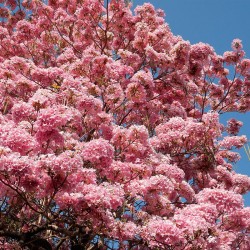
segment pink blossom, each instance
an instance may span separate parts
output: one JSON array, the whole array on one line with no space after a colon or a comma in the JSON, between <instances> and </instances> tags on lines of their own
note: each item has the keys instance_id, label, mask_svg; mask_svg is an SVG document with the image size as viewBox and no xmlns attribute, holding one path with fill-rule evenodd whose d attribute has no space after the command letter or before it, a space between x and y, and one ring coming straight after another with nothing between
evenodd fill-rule
<instances>
[{"instance_id":1,"label":"pink blossom","mask_svg":"<svg viewBox=\"0 0 250 250\"><path fill-rule=\"evenodd\" d=\"M5 171L11 175L21 176L29 172L32 165L32 161L26 156L19 157L21 156L17 153L13 153L15 154L10 154L6 156L2 156L0 162L0 167L1 171Z\"/></svg>"},{"instance_id":2,"label":"pink blossom","mask_svg":"<svg viewBox=\"0 0 250 250\"><path fill-rule=\"evenodd\" d=\"M240 174L234 174L232 177L232 181L234 186L234 190L236 193L243 194L247 193L250 189L250 177Z\"/></svg>"},{"instance_id":3,"label":"pink blossom","mask_svg":"<svg viewBox=\"0 0 250 250\"><path fill-rule=\"evenodd\" d=\"M242 43L243 42L239 39L234 39L232 42L232 49L238 51L242 49L243 48Z\"/></svg>"},{"instance_id":4,"label":"pink blossom","mask_svg":"<svg viewBox=\"0 0 250 250\"><path fill-rule=\"evenodd\" d=\"M51 68L45 69L41 68L37 68L31 71L31 75L33 80L38 82L44 86L46 87L52 85L53 81L62 74L63 71L61 69L57 68Z\"/></svg>"},{"instance_id":5,"label":"pink blossom","mask_svg":"<svg viewBox=\"0 0 250 250\"><path fill-rule=\"evenodd\" d=\"M229 65L237 62L238 61L238 57L236 52L228 51L226 51L223 55L223 60Z\"/></svg>"},{"instance_id":6,"label":"pink blossom","mask_svg":"<svg viewBox=\"0 0 250 250\"><path fill-rule=\"evenodd\" d=\"M170 180L169 180L162 175L158 175L156 176L152 176L151 178L142 180L134 180L129 183L127 187L127 189L131 196L139 196L143 197L144 196L148 193L153 192L159 192L167 194L171 194L171 193L174 189L173 185Z\"/></svg>"},{"instance_id":7,"label":"pink blossom","mask_svg":"<svg viewBox=\"0 0 250 250\"><path fill-rule=\"evenodd\" d=\"M8 35L8 30L5 28L1 26L0 29L0 37L1 41L2 39L7 37L9 34Z\"/></svg>"},{"instance_id":8,"label":"pink blossom","mask_svg":"<svg viewBox=\"0 0 250 250\"><path fill-rule=\"evenodd\" d=\"M111 165L105 170L103 172L108 179L117 182L126 183L130 181L131 180L138 179L143 177L150 176L152 172L152 168L150 166L139 164L130 163L126 163L118 161L113 161Z\"/></svg>"},{"instance_id":9,"label":"pink blossom","mask_svg":"<svg viewBox=\"0 0 250 250\"><path fill-rule=\"evenodd\" d=\"M64 115L65 110L64 107L56 106L55 107L49 108L42 110L41 111L38 116L37 120L35 124L36 125L38 130L42 132L52 131L52 130L62 126L66 124L68 118Z\"/></svg>"},{"instance_id":10,"label":"pink blossom","mask_svg":"<svg viewBox=\"0 0 250 250\"><path fill-rule=\"evenodd\" d=\"M180 245L184 243L184 238L182 232L179 228L177 228L175 224L169 220L163 220L160 218L155 217L149 220L146 225L142 228L141 237L148 243L151 248L158 247L164 247L164 245L170 245L174 247L175 246Z\"/></svg>"},{"instance_id":11,"label":"pink blossom","mask_svg":"<svg viewBox=\"0 0 250 250\"><path fill-rule=\"evenodd\" d=\"M191 46L190 56L191 60L197 60L197 61L206 59L209 57L207 56L212 56L214 52L213 48L210 45L202 43L199 43Z\"/></svg>"},{"instance_id":12,"label":"pink blossom","mask_svg":"<svg viewBox=\"0 0 250 250\"><path fill-rule=\"evenodd\" d=\"M134 162L138 159L144 159L150 149L149 147L148 138L148 132L145 126L142 126L134 125L127 129L118 127L113 130L113 137L111 141L116 147L120 147L120 152L117 152L117 156L121 157L121 158L125 157L129 162Z\"/></svg>"},{"instance_id":13,"label":"pink blossom","mask_svg":"<svg viewBox=\"0 0 250 250\"><path fill-rule=\"evenodd\" d=\"M13 106L11 111L12 111L13 120L18 123L19 122L23 120L30 120L35 117L34 106L33 108L30 104L23 102L19 102L21 103L18 103Z\"/></svg>"},{"instance_id":14,"label":"pink blossom","mask_svg":"<svg viewBox=\"0 0 250 250\"><path fill-rule=\"evenodd\" d=\"M130 100L136 103L146 102L146 91L144 87L138 82L131 82L128 86L126 92L126 97Z\"/></svg>"},{"instance_id":15,"label":"pink blossom","mask_svg":"<svg viewBox=\"0 0 250 250\"><path fill-rule=\"evenodd\" d=\"M103 183L103 184L99 186L91 184L82 186L82 187L78 186L79 192L83 193L83 198L86 203L87 203L89 207L97 207L99 206L105 209L117 209L117 207L122 205L124 198L124 192L122 188L118 184L116 185L112 185L108 183Z\"/></svg>"},{"instance_id":16,"label":"pink blossom","mask_svg":"<svg viewBox=\"0 0 250 250\"><path fill-rule=\"evenodd\" d=\"M100 112L101 110L102 105L101 101L91 96L87 95L78 95L80 96L76 97L76 103L77 109L81 111L81 112L85 112L84 111L91 114L94 113Z\"/></svg>"},{"instance_id":17,"label":"pink blossom","mask_svg":"<svg viewBox=\"0 0 250 250\"><path fill-rule=\"evenodd\" d=\"M41 108L47 107L55 103L54 102L55 97L52 93L52 92L46 89L38 89L34 94L29 100L29 103L31 103L33 107L37 110L39 110Z\"/></svg>"},{"instance_id":18,"label":"pink blossom","mask_svg":"<svg viewBox=\"0 0 250 250\"><path fill-rule=\"evenodd\" d=\"M187 116L187 114L184 108L178 101L175 101L170 105L169 110L169 116L172 117L177 117L175 116L181 117L185 119Z\"/></svg>"},{"instance_id":19,"label":"pink blossom","mask_svg":"<svg viewBox=\"0 0 250 250\"><path fill-rule=\"evenodd\" d=\"M52 151L63 147L64 145L64 139L61 133L56 129L50 129L52 130L44 131L40 131L36 132L35 137L40 146L46 149L45 151L51 149ZM45 153L47 153L46 151Z\"/></svg>"},{"instance_id":20,"label":"pink blossom","mask_svg":"<svg viewBox=\"0 0 250 250\"><path fill-rule=\"evenodd\" d=\"M236 209L241 209L243 206L243 200L241 196L242 195L237 194L232 191L228 191L221 189L212 189L204 188L196 197L197 199L199 204L209 203L210 204L216 205L217 210L224 213L228 213L238 210Z\"/></svg>"},{"instance_id":21,"label":"pink blossom","mask_svg":"<svg viewBox=\"0 0 250 250\"><path fill-rule=\"evenodd\" d=\"M177 166L175 165L166 164L162 164L158 166L156 166L155 170L157 174L161 174L165 175L170 178L173 178L175 181L180 182L184 179L185 175L184 171Z\"/></svg>"},{"instance_id":22,"label":"pink blossom","mask_svg":"<svg viewBox=\"0 0 250 250\"><path fill-rule=\"evenodd\" d=\"M243 146L247 141L247 140L246 136L225 136L223 140L219 142L219 145L224 148L227 149L231 149L233 147L239 148Z\"/></svg>"},{"instance_id":23,"label":"pink blossom","mask_svg":"<svg viewBox=\"0 0 250 250\"><path fill-rule=\"evenodd\" d=\"M195 193L193 189L187 182L183 181L179 184L179 192L181 196L185 198L188 202L192 202L195 198Z\"/></svg>"},{"instance_id":24,"label":"pink blossom","mask_svg":"<svg viewBox=\"0 0 250 250\"><path fill-rule=\"evenodd\" d=\"M118 53L121 57L121 60L126 64L130 65L134 68L137 68L139 65L141 61L141 59L138 55L138 54L130 52L131 51L127 50L120 49L118 52Z\"/></svg>"},{"instance_id":25,"label":"pink blossom","mask_svg":"<svg viewBox=\"0 0 250 250\"><path fill-rule=\"evenodd\" d=\"M176 214L174 218L176 225L183 233L184 234L191 236L196 234L196 232L199 236L198 232L201 232L201 234L206 234L208 229L210 225L203 217L198 214L199 215L184 214L186 213L182 214Z\"/></svg>"},{"instance_id":26,"label":"pink blossom","mask_svg":"<svg viewBox=\"0 0 250 250\"><path fill-rule=\"evenodd\" d=\"M242 127L243 123L235 119L231 119L226 123L228 124L227 127L227 132L232 135L236 135L238 134L241 127Z\"/></svg>"},{"instance_id":27,"label":"pink blossom","mask_svg":"<svg viewBox=\"0 0 250 250\"><path fill-rule=\"evenodd\" d=\"M249 74L250 70L250 60L248 59L243 59L241 62L240 67L242 75L244 75L244 76L248 74Z\"/></svg>"},{"instance_id":28,"label":"pink blossom","mask_svg":"<svg viewBox=\"0 0 250 250\"><path fill-rule=\"evenodd\" d=\"M118 237L125 240L129 240L129 239L133 240L136 236L138 233L138 228L135 223L131 222L123 222L119 221L113 224L116 224L114 225L113 225L111 235L113 237L118 238Z\"/></svg>"},{"instance_id":29,"label":"pink blossom","mask_svg":"<svg viewBox=\"0 0 250 250\"><path fill-rule=\"evenodd\" d=\"M228 216L226 222L225 221L226 227L229 227L233 225L231 224L235 224L236 227L239 227L250 228L250 208L248 207L238 210Z\"/></svg>"},{"instance_id":30,"label":"pink blossom","mask_svg":"<svg viewBox=\"0 0 250 250\"><path fill-rule=\"evenodd\" d=\"M38 146L34 138L26 131L17 127L18 128L16 128L12 126L5 125L7 126L3 127L2 132L0 129L0 138L1 144L8 147L14 151L14 152L18 152L22 155L28 154L30 152L36 149L37 145Z\"/></svg>"},{"instance_id":31,"label":"pink blossom","mask_svg":"<svg viewBox=\"0 0 250 250\"><path fill-rule=\"evenodd\" d=\"M113 147L107 141L103 139L96 139L84 144L84 147L81 154L83 158L85 161L89 161L97 167L105 167L109 166L112 162L114 151Z\"/></svg>"}]
</instances>

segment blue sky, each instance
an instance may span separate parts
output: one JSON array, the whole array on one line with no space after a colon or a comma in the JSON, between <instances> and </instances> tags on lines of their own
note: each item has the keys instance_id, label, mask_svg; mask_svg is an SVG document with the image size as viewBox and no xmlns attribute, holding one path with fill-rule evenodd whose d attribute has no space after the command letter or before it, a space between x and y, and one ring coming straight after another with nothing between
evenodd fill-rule
<instances>
[{"instance_id":1,"label":"blue sky","mask_svg":"<svg viewBox=\"0 0 250 250\"><path fill-rule=\"evenodd\" d=\"M192 43L202 42L207 43L214 47L217 54L222 54L226 51L231 49L231 43L234 38L238 38L242 40L244 49L246 53L246 57L250 58L250 18L249 14L250 8L250 0L151 0L147 1L139 0L133 0L133 8L146 2L149 2L157 8L163 9L166 15L165 19L174 34L182 36L184 40L188 40ZM250 113L242 114L229 113L221 116L221 122L225 123L228 119L233 117L243 122L244 124L241 130L240 134L246 134L250 140ZM240 150L242 158L234 167L235 171L250 176L250 162L247 157L244 150ZM244 196L246 206L250 206L250 193Z\"/></svg>"}]
</instances>

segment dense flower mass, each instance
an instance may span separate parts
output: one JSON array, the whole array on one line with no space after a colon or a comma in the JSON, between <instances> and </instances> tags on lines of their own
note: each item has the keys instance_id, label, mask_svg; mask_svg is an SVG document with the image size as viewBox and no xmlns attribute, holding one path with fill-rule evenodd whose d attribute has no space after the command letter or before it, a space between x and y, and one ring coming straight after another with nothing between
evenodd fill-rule
<instances>
[{"instance_id":1,"label":"dense flower mass","mask_svg":"<svg viewBox=\"0 0 250 250\"><path fill-rule=\"evenodd\" d=\"M164 19L164 13L147 3L132 10L129 1L77 0L7 0L0 2L0 201L0 249L87 249L136 249L140 250L155 249L181 250L210 249L250 249L250 210L244 206L243 197L250 189L250 177L234 172L234 163L240 159L240 155L232 150L240 148L248 141L245 135L238 135L243 123L233 118L224 126L220 123L220 114L227 112L248 112L250 108L250 60L245 57L241 40L235 39L232 43L232 50L218 56L210 45L203 43L192 44L173 34Z\"/></svg>"}]
</instances>

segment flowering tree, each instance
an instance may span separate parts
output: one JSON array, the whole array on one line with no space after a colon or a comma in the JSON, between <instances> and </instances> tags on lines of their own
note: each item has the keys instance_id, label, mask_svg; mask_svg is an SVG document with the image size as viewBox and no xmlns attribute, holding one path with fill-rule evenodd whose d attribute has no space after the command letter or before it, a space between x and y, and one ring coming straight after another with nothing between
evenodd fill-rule
<instances>
[{"instance_id":1,"label":"flowering tree","mask_svg":"<svg viewBox=\"0 0 250 250\"><path fill-rule=\"evenodd\" d=\"M246 141L246 136L237 136L242 123L234 119L229 120L227 127L219 123L219 115L225 112L247 112L250 108L250 60L244 58L241 41L236 38L232 44L232 51L225 52L223 56L218 56L210 45L202 43L192 45L178 36L173 35L164 20L164 13L148 3L136 8L133 14L128 3L123 1L79 0L4 0L1 4L0 48L0 124L0 249L167 249L171 250L226 249L250 249L250 208L244 207L242 197L250 188L250 178L233 171L233 163L239 160L240 155L230 150L242 147Z\"/></svg>"}]
</instances>

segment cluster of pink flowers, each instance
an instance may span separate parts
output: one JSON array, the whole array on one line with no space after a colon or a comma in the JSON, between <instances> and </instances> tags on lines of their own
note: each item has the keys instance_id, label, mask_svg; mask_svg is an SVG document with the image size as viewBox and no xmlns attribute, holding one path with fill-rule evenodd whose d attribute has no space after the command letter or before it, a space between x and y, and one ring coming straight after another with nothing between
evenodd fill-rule
<instances>
[{"instance_id":1,"label":"cluster of pink flowers","mask_svg":"<svg viewBox=\"0 0 250 250\"><path fill-rule=\"evenodd\" d=\"M247 140L246 136L227 136L225 137L224 137L222 141L219 142L219 145L224 148L229 149L233 148L231 147L241 148L247 141Z\"/></svg>"},{"instance_id":2,"label":"cluster of pink flowers","mask_svg":"<svg viewBox=\"0 0 250 250\"><path fill-rule=\"evenodd\" d=\"M196 198L197 198L199 204L208 203L214 204L219 212L225 213L229 213L234 211L243 207L243 201L242 196L231 191L227 191L222 189L209 189L205 188L200 192L199 193Z\"/></svg>"},{"instance_id":3,"label":"cluster of pink flowers","mask_svg":"<svg viewBox=\"0 0 250 250\"><path fill-rule=\"evenodd\" d=\"M142 230L141 236L147 241L149 242L149 247L152 248L158 247L163 248L169 245L173 246L173 247L177 246L182 246L184 242L184 238L182 232L172 221L168 220L163 220L162 218L152 217Z\"/></svg>"},{"instance_id":4,"label":"cluster of pink flowers","mask_svg":"<svg viewBox=\"0 0 250 250\"><path fill-rule=\"evenodd\" d=\"M89 161L93 164L98 166L102 168L106 166L108 166L112 163L114 151L113 147L108 143L108 141L101 139L95 139L97 140L93 140L85 144L81 154L83 158L85 161Z\"/></svg>"},{"instance_id":5,"label":"cluster of pink flowers","mask_svg":"<svg viewBox=\"0 0 250 250\"><path fill-rule=\"evenodd\" d=\"M235 119L230 119L227 123L227 131L229 134L236 135L238 134L241 127L242 127L243 123Z\"/></svg>"}]
</instances>

